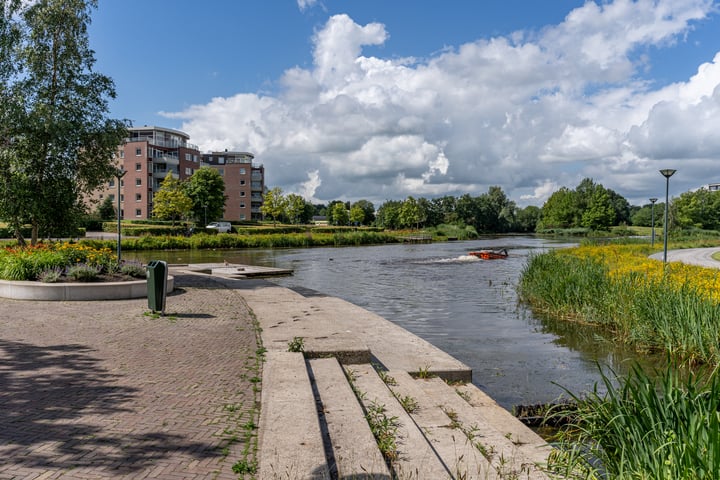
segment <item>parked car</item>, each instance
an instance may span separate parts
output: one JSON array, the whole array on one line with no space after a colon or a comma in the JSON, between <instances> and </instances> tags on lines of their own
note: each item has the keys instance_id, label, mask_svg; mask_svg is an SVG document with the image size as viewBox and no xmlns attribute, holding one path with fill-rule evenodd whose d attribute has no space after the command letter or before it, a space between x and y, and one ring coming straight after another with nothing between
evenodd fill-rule
<instances>
[{"instance_id":1,"label":"parked car","mask_svg":"<svg viewBox=\"0 0 720 480\"><path fill-rule=\"evenodd\" d=\"M212 222L205 227L207 229L215 230L219 233L228 233L232 231L232 226L230 222L225 222L221 221L219 222Z\"/></svg>"}]
</instances>

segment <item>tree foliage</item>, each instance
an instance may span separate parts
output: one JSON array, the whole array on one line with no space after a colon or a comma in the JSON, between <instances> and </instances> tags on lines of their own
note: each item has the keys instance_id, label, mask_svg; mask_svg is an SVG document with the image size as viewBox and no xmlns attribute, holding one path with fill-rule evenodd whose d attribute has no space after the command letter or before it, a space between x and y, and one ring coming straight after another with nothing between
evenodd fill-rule
<instances>
[{"instance_id":1,"label":"tree foliage","mask_svg":"<svg viewBox=\"0 0 720 480\"><path fill-rule=\"evenodd\" d=\"M564 186L553 193L543 206L540 227L546 229L583 227L594 230L606 230L611 226L623 223L628 224L631 220L631 211L630 206L626 199L612 190L596 183L591 179L585 177L573 191Z\"/></svg>"},{"instance_id":2,"label":"tree foliage","mask_svg":"<svg viewBox=\"0 0 720 480\"><path fill-rule=\"evenodd\" d=\"M209 167L202 167L195 172L185 183L185 191L187 195L191 200L190 216L194 218L196 222L208 222L223 218L225 202L226 201L224 180L217 170Z\"/></svg>"},{"instance_id":3,"label":"tree foliage","mask_svg":"<svg viewBox=\"0 0 720 480\"><path fill-rule=\"evenodd\" d=\"M35 2L4 1L0 10L0 124L0 214L15 230L20 244L25 243L19 228L27 222L32 226L32 244L36 243L41 229L51 232L75 219L83 208L81 201L83 195L92 191L113 177L116 168L113 156L118 146L127 135L127 122L108 118L108 99L116 96L111 78L93 71L94 55L88 44L87 26L90 22L90 12L98 6L96 0L39 0Z\"/></svg>"},{"instance_id":4,"label":"tree foliage","mask_svg":"<svg viewBox=\"0 0 720 480\"><path fill-rule=\"evenodd\" d=\"M185 219L191 214L193 205L192 199L188 195L185 190L184 184L180 180L175 178L171 172L168 172L159 189L155 194L153 198L153 214L156 218L164 220L172 220L173 226L176 221Z\"/></svg>"},{"instance_id":5,"label":"tree foliage","mask_svg":"<svg viewBox=\"0 0 720 480\"><path fill-rule=\"evenodd\" d=\"M287 201L283 195L281 187L276 187L266 192L263 199L263 204L261 207L261 211L264 215L273 219L273 224L276 224L279 218L285 213Z\"/></svg>"}]
</instances>

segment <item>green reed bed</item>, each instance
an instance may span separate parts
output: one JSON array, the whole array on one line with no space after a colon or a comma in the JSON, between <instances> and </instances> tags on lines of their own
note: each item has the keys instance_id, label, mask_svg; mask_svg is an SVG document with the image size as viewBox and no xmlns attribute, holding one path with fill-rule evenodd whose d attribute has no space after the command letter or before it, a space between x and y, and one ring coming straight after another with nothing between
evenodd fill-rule
<instances>
[{"instance_id":1,"label":"green reed bed","mask_svg":"<svg viewBox=\"0 0 720 480\"><path fill-rule=\"evenodd\" d=\"M699 286L687 281L678 281L678 277L662 276L654 277L641 269L615 268L598 255L583 257L554 251L531 257L522 273L519 289L521 298L536 309L557 317L592 324L608 329L615 341L633 346L639 351L666 352L676 360L698 364L720 364L720 304Z\"/></svg>"},{"instance_id":2,"label":"green reed bed","mask_svg":"<svg viewBox=\"0 0 720 480\"><path fill-rule=\"evenodd\" d=\"M703 480L717 479L720 472L720 384L716 370L691 373L672 365L661 371L656 371L652 378L636 366L625 379L620 379L613 373L602 372L602 381L608 392L600 394L597 390L583 398L571 395L577 407L569 411L556 410L555 415L569 415L575 420L562 429L556 449L550 459L549 468L557 477L574 479L651 480Z\"/></svg>"},{"instance_id":3,"label":"green reed bed","mask_svg":"<svg viewBox=\"0 0 720 480\"><path fill-rule=\"evenodd\" d=\"M198 234L190 237L178 236L142 236L134 238L123 238L122 243L123 250L159 250L182 249L234 249L257 248L294 248L328 246L350 246L392 243L398 243L397 237L388 233L372 231L353 231L351 232L317 233L240 234ZM113 240L97 240L85 239L81 243L94 246L111 248L117 243Z\"/></svg>"}]
</instances>

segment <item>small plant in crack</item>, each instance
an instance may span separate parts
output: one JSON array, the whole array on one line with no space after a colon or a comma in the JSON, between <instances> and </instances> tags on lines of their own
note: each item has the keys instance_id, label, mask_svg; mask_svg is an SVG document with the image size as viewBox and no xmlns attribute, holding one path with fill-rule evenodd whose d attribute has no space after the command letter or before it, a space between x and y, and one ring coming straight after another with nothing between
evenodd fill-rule
<instances>
[{"instance_id":1,"label":"small plant in crack","mask_svg":"<svg viewBox=\"0 0 720 480\"><path fill-rule=\"evenodd\" d=\"M304 352L304 339L303 337L299 337L295 336L288 344L288 351L291 352L300 352L300 353Z\"/></svg>"},{"instance_id":2,"label":"small plant in crack","mask_svg":"<svg viewBox=\"0 0 720 480\"><path fill-rule=\"evenodd\" d=\"M411 414L417 412L419 409L419 405L417 401L414 397L407 395L402 397L395 395L399 402L406 412Z\"/></svg>"},{"instance_id":3,"label":"small plant in crack","mask_svg":"<svg viewBox=\"0 0 720 480\"><path fill-rule=\"evenodd\" d=\"M366 418L378 445L379 450L387 461L391 462L397 459L398 455L396 438L397 430L399 425L397 417L387 417L385 405L380 405L372 401L367 408Z\"/></svg>"},{"instance_id":4,"label":"small plant in crack","mask_svg":"<svg viewBox=\"0 0 720 480\"><path fill-rule=\"evenodd\" d=\"M413 374L414 377L420 379L428 379L433 377L435 375L430 372L430 365L426 365L426 366L418 368L418 371Z\"/></svg>"}]
</instances>

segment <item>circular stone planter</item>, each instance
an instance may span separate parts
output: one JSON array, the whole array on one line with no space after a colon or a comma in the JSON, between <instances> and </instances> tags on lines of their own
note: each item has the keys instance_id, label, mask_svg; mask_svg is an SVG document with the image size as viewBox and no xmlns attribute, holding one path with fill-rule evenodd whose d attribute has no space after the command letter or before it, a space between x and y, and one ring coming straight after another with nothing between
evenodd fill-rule
<instances>
[{"instance_id":1,"label":"circular stone planter","mask_svg":"<svg viewBox=\"0 0 720 480\"><path fill-rule=\"evenodd\" d=\"M47 283L28 281L8 281L0 280L0 297L19 300L54 301L120 300L125 299L141 298L147 296L147 280L115 282L61 283ZM168 276L167 283L167 294L174 290L174 276Z\"/></svg>"}]
</instances>

